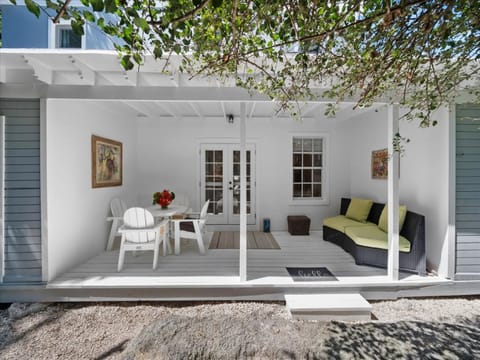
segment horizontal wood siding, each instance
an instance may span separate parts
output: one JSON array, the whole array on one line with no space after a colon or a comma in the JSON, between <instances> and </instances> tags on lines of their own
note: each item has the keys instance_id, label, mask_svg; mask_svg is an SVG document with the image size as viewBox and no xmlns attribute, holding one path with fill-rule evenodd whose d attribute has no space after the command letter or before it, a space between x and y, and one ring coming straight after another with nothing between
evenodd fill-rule
<instances>
[{"instance_id":1,"label":"horizontal wood siding","mask_svg":"<svg viewBox=\"0 0 480 360\"><path fill-rule=\"evenodd\" d=\"M457 233L456 240L456 271L457 275L468 274L470 278L480 278L480 105L476 104L466 104L464 105L457 105L456 110L456 229Z\"/></svg>"},{"instance_id":2,"label":"horizontal wood siding","mask_svg":"<svg viewBox=\"0 0 480 360\"><path fill-rule=\"evenodd\" d=\"M40 105L39 100L0 99L0 114L5 116L5 142L4 146L5 156L4 200L5 212L4 218L5 264L5 271L4 282L33 282L42 280L41 225L40 192Z\"/></svg>"}]
</instances>

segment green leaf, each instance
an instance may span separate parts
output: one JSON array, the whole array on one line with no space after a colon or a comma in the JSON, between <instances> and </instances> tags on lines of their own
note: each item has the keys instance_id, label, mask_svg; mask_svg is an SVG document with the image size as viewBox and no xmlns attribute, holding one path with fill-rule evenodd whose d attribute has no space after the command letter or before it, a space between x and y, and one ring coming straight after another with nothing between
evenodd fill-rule
<instances>
[{"instance_id":1,"label":"green leaf","mask_svg":"<svg viewBox=\"0 0 480 360\"><path fill-rule=\"evenodd\" d=\"M160 48L162 47L156 46L153 51L153 54L156 59L158 59L162 57L163 53L162 49Z\"/></svg>"},{"instance_id":2,"label":"green leaf","mask_svg":"<svg viewBox=\"0 0 480 360\"><path fill-rule=\"evenodd\" d=\"M10 1L12 4L16 5L16 0L10 0Z\"/></svg>"},{"instance_id":3,"label":"green leaf","mask_svg":"<svg viewBox=\"0 0 480 360\"><path fill-rule=\"evenodd\" d=\"M83 13L84 17L86 20L91 22L95 22L95 18L93 14L92 13L88 11L84 11Z\"/></svg>"},{"instance_id":4,"label":"green leaf","mask_svg":"<svg viewBox=\"0 0 480 360\"><path fill-rule=\"evenodd\" d=\"M215 8L217 8L221 6L223 2L223 0L212 0L212 6Z\"/></svg>"},{"instance_id":5,"label":"green leaf","mask_svg":"<svg viewBox=\"0 0 480 360\"><path fill-rule=\"evenodd\" d=\"M133 18L138 18L139 16L137 12L134 8L130 7L129 6L126 10L127 15Z\"/></svg>"},{"instance_id":6,"label":"green leaf","mask_svg":"<svg viewBox=\"0 0 480 360\"><path fill-rule=\"evenodd\" d=\"M104 7L104 5L103 0L90 0L91 5L94 11L99 12L103 11Z\"/></svg>"},{"instance_id":7,"label":"green leaf","mask_svg":"<svg viewBox=\"0 0 480 360\"><path fill-rule=\"evenodd\" d=\"M135 62L139 65L141 65L143 63L143 59L139 53L134 53L133 56Z\"/></svg>"},{"instance_id":8,"label":"green leaf","mask_svg":"<svg viewBox=\"0 0 480 360\"><path fill-rule=\"evenodd\" d=\"M150 29L148 22L143 18L138 17L134 19L135 26L136 25L146 33L147 33L151 30Z\"/></svg>"},{"instance_id":9,"label":"green leaf","mask_svg":"<svg viewBox=\"0 0 480 360\"><path fill-rule=\"evenodd\" d=\"M73 20L71 22L72 31L73 29L74 33L80 36L84 35L84 31L83 26L84 25L83 21Z\"/></svg>"},{"instance_id":10,"label":"green leaf","mask_svg":"<svg viewBox=\"0 0 480 360\"><path fill-rule=\"evenodd\" d=\"M130 57L131 56L127 55L122 56L122 57L120 62L122 66L125 70L131 70L134 66L134 65L130 59Z\"/></svg>"},{"instance_id":11,"label":"green leaf","mask_svg":"<svg viewBox=\"0 0 480 360\"><path fill-rule=\"evenodd\" d=\"M104 1L105 11L109 13L113 13L117 11L118 8L116 3L115 0L106 0Z\"/></svg>"},{"instance_id":12,"label":"green leaf","mask_svg":"<svg viewBox=\"0 0 480 360\"><path fill-rule=\"evenodd\" d=\"M25 4L28 10L32 13L38 18L40 15L40 7L34 1L30 0L25 0Z\"/></svg>"}]
</instances>

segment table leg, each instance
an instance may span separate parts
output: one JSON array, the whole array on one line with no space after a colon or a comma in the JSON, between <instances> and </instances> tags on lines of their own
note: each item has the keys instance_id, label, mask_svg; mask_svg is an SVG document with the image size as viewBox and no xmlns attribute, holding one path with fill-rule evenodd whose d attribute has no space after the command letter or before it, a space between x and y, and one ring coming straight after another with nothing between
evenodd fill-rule
<instances>
[{"instance_id":1,"label":"table leg","mask_svg":"<svg viewBox=\"0 0 480 360\"><path fill-rule=\"evenodd\" d=\"M175 242L174 247L175 251L175 255L179 255L180 253L180 226L179 222L174 222L174 232Z\"/></svg>"}]
</instances>

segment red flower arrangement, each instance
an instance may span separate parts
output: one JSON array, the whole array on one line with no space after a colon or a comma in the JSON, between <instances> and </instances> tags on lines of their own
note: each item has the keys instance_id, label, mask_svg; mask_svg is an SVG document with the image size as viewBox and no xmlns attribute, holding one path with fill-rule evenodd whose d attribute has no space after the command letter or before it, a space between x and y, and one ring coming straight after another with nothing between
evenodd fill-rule
<instances>
[{"instance_id":1,"label":"red flower arrangement","mask_svg":"<svg viewBox=\"0 0 480 360\"><path fill-rule=\"evenodd\" d=\"M165 189L161 192L155 192L153 195L153 204L157 204L164 208L164 209L168 207L175 198L175 193L170 191L166 189Z\"/></svg>"}]
</instances>

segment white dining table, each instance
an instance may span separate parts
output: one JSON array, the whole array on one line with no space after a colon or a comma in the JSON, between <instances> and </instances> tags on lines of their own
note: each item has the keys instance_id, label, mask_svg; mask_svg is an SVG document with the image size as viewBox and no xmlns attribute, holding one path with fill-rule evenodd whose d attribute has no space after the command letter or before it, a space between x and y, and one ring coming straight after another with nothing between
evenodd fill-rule
<instances>
[{"instance_id":1,"label":"white dining table","mask_svg":"<svg viewBox=\"0 0 480 360\"><path fill-rule=\"evenodd\" d=\"M167 209L162 209L160 205L153 205L147 208L151 212L155 219L159 220L162 219L171 219L174 215L183 214L188 210L188 206L178 205L169 205ZM170 223L168 227L167 239L170 239L172 230ZM170 246L167 247L170 249Z\"/></svg>"},{"instance_id":2,"label":"white dining table","mask_svg":"<svg viewBox=\"0 0 480 360\"><path fill-rule=\"evenodd\" d=\"M160 205L153 205L147 208L152 214L155 218L170 218L175 215L185 213L187 210L187 206L179 205L171 205L166 209L162 209Z\"/></svg>"}]
</instances>

